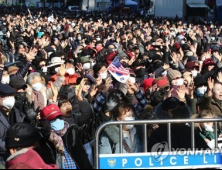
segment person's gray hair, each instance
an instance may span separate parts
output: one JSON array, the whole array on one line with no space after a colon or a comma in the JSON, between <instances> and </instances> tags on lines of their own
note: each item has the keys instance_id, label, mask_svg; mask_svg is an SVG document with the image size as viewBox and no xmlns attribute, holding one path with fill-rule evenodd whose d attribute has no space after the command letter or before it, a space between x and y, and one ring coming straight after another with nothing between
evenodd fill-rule
<instances>
[{"instance_id":1,"label":"person's gray hair","mask_svg":"<svg viewBox=\"0 0 222 170\"><path fill-rule=\"evenodd\" d=\"M30 74L27 78L27 83L28 85L32 85L32 82L34 78L38 76L39 77L41 77L40 73L36 72L34 72Z\"/></svg>"}]
</instances>

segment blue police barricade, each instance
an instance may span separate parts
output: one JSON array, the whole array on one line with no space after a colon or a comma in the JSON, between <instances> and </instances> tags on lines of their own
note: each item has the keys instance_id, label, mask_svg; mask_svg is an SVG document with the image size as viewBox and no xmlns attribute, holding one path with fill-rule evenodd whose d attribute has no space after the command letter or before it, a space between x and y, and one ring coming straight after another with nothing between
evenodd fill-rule
<instances>
[{"instance_id":1,"label":"blue police barricade","mask_svg":"<svg viewBox=\"0 0 222 170\"><path fill-rule=\"evenodd\" d=\"M214 149L205 150L201 151L195 150L195 123L214 122L214 130L215 136L218 136L217 131L218 127L217 123L222 121L222 119L183 119L181 120L162 120L142 121L118 122L114 121L103 124L96 132L95 145L95 168L98 169L146 169L175 168L222 168L222 153L220 148L218 148L218 140L219 139L215 138L214 144ZM123 147L124 146L120 145L120 154L103 155L99 154L99 143L100 135L105 128L113 125L119 126L120 130L119 132L122 132L123 125L143 125L144 129L144 153L123 154ZM188 123L191 127L191 144L192 148L189 150L184 150L180 149L176 150L172 149L171 132L171 123ZM149 153L147 151L147 124L168 124L168 143L164 142L156 144L155 146L155 152ZM123 140L123 133L119 133L120 139L121 144Z\"/></svg>"}]
</instances>

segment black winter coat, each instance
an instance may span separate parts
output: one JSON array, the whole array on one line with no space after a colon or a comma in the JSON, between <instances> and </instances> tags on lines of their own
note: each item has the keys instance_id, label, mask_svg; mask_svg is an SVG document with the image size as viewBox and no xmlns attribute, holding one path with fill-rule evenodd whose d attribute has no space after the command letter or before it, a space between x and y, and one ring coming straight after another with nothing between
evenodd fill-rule
<instances>
[{"instance_id":1,"label":"black winter coat","mask_svg":"<svg viewBox=\"0 0 222 170\"><path fill-rule=\"evenodd\" d=\"M172 148L176 150L177 149L182 149L180 148L186 149L190 149L191 147L191 128L188 126L184 124L172 124L171 127L171 134ZM150 138L148 147L148 151L151 152L152 148L155 144L164 142L168 143L167 126L168 125L159 125L159 128L152 133ZM195 148L198 149L207 149L209 148L205 142L196 131L195 133Z\"/></svg>"},{"instance_id":2,"label":"black winter coat","mask_svg":"<svg viewBox=\"0 0 222 170\"><path fill-rule=\"evenodd\" d=\"M82 144L79 136L78 127L74 125L70 127L69 127L66 133L62 138L65 146L68 152L74 161L77 167L77 169L93 169L88 159L88 156L83 145ZM57 153L56 149L53 143L48 140L46 141L42 141L40 144L41 149L40 149L39 153L41 157L42 157L46 164L56 164L61 166L62 164L61 155Z\"/></svg>"}]
</instances>

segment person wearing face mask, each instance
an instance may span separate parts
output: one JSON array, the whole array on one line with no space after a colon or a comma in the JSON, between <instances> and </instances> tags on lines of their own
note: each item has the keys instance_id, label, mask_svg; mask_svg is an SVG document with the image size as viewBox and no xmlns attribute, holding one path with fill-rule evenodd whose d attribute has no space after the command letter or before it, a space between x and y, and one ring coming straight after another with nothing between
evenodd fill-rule
<instances>
[{"instance_id":1,"label":"person wearing face mask","mask_svg":"<svg viewBox=\"0 0 222 170\"><path fill-rule=\"evenodd\" d=\"M215 138L214 127L214 123L212 122L208 122L204 123L199 123L198 126L197 131L198 131L200 135L211 149L215 149ZM198 116L196 117L199 119L214 119L217 117L211 112L213 111L207 110L202 110ZM218 130L218 137L221 136L221 132L222 131Z\"/></svg>"},{"instance_id":2,"label":"person wearing face mask","mask_svg":"<svg viewBox=\"0 0 222 170\"><path fill-rule=\"evenodd\" d=\"M180 101L176 98L174 97L170 97L165 100L157 106L156 111L155 111L157 119L161 120L170 119L189 119L191 118L191 114L190 109L186 104ZM191 127L186 125L185 123L172 123L171 126L172 149L190 149L191 147ZM161 142L167 141L167 124L159 124L159 128L153 131L150 138L149 139L148 152L151 152L153 146L158 143L163 143ZM208 147L203 139L202 139L197 131L195 131L195 137L196 149L208 149Z\"/></svg>"},{"instance_id":3,"label":"person wearing face mask","mask_svg":"<svg viewBox=\"0 0 222 170\"><path fill-rule=\"evenodd\" d=\"M44 152L41 156L46 163L53 164L57 164L58 168L61 169L93 169L88 159L88 157L84 148L80 140L78 129L76 126L69 125L63 118L63 114L57 105L55 105L51 104L42 109L40 114L43 126L50 129L49 130L44 136L46 139L45 143L42 143L41 146Z\"/></svg>"},{"instance_id":4,"label":"person wearing face mask","mask_svg":"<svg viewBox=\"0 0 222 170\"><path fill-rule=\"evenodd\" d=\"M24 122L26 117L24 113L20 112L17 108L14 107L15 103L15 97L16 92L13 88L8 85L0 84L0 128L0 146L1 148L5 148L5 139L7 130L15 123ZM1 160L3 160L4 160L3 157L4 153L1 152L0 155ZM2 163L0 160L0 164L2 164Z\"/></svg>"},{"instance_id":5,"label":"person wearing face mask","mask_svg":"<svg viewBox=\"0 0 222 170\"><path fill-rule=\"evenodd\" d=\"M196 62L188 62L185 66L186 70L190 71L192 74L194 78L198 76L199 74L199 64Z\"/></svg>"},{"instance_id":6,"label":"person wearing face mask","mask_svg":"<svg viewBox=\"0 0 222 170\"><path fill-rule=\"evenodd\" d=\"M108 78L108 74L107 65L105 63L99 62L100 63L96 63L93 68L95 77L100 77L104 80L106 80Z\"/></svg>"},{"instance_id":7,"label":"person wearing face mask","mask_svg":"<svg viewBox=\"0 0 222 170\"><path fill-rule=\"evenodd\" d=\"M142 59L138 59L133 63L134 71L135 69L135 73L137 76L137 80L142 80L140 81L145 80L143 79L147 77L147 73L144 60Z\"/></svg>"},{"instance_id":8,"label":"person wearing face mask","mask_svg":"<svg viewBox=\"0 0 222 170\"><path fill-rule=\"evenodd\" d=\"M78 77L80 77L79 74L76 73L75 67L73 61L69 60L65 62L66 73L65 74L65 82L64 80L62 86L65 86L76 85ZM47 87L51 87L51 82L55 82L57 79L59 75L59 72L57 73L51 77L50 82L49 82ZM58 70L60 69L58 68L57 68Z\"/></svg>"},{"instance_id":9,"label":"person wearing face mask","mask_svg":"<svg viewBox=\"0 0 222 170\"><path fill-rule=\"evenodd\" d=\"M57 165L47 165L42 159L39 154L35 151L39 143L39 142L42 138L37 128L32 125L25 123L18 123L9 128L8 132L7 130L6 139L6 147L9 151L11 156L7 159L6 164L6 168L9 169L19 169L22 165L31 169L57 169Z\"/></svg>"},{"instance_id":10,"label":"person wearing face mask","mask_svg":"<svg viewBox=\"0 0 222 170\"><path fill-rule=\"evenodd\" d=\"M92 63L90 61L90 57L82 57L80 58L80 62L82 65L84 70L87 71L90 69L94 68L93 67Z\"/></svg>"},{"instance_id":11,"label":"person wearing face mask","mask_svg":"<svg viewBox=\"0 0 222 170\"><path fill-rule=\"evenodd\" d=\"M179 87L184 85L184 78L183 80L182 75L178 70L174 70L170 68L167 70L167 76L173 90L172 91L172 96L177 97L178 97L177 91Z\"/></svg>"},{"instance_id":12,"label":"person wearing face mask","mask_svg":"<svg viewBox=\"0 0 222 170\"><path fill-rule=\"evenodd\" d=\"M53 96L54 95L51 87L46 88L42 83L42 80L40 74L36 72L34 72L29 75L27 79L28 88L27 89L27 94L29 101L29 103L34 103L34 108L35 110L38 108L42 109L43 108L47 105L48 100L52 98ZM64 81L66 72L65 65L61 65L60 69L59 70L59 75L54 83L53 81L52 83L51 81L51 86L52 84L53 83L53 85L59 92L62 85L62 84ZM56 102L55 100L54 102Z\"/></svg>"},{"instance_id":13,"label":"person wearing face mask","mask_svg":"<svg viewBox=\"0 0 222 170\"><path fill-rule=\"evenodd\" d=\"M11 78L9 85L16 91L15 96L15 108L26 115L25 121L27 122L34 123L36 119L38 112L38 110L34 110L33 105L29 103L26 92L27 86L24 79L22 78L13 78L12 80Z\"/></svg>"},{"instance_id":14,"label":"person wearing face mask","mask_svg":"<svg viewBox=\"0 0 222 170\"><path fill-rule=\"evenodd\" d=\"M122 146L123 144L123 153L139 153L143 151L143 147L139 139L138 133L137 132L137 128L134 127L134 125L125 125L124 124L122 134L123 132L123 142L120 144L119 141L119 127L117 126L112 126L106 127L103 134L101 134L100 138L99 153L102 154L115 154L119 153L120 149L119 148L121 144ZM136 120L134 107L132 105L126 104L122 103L124 104L118 104L113 111L113 120L118 121L134 121Z\"/></svg>"}]
</instances>

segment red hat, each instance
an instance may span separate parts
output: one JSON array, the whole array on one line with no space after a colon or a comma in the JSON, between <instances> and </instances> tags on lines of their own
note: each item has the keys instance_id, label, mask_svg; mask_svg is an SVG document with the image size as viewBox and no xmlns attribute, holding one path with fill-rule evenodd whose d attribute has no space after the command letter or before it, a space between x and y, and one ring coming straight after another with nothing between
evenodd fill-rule
<instances>
[{"instance_id":1,"label":"red hat","mask_svg":"<svg viewBox=\"0 0 222 170\"><path fill-rule=\"evenodd\" d=\"M212 60L214 59L209 58L207 59L203 62L203 68L204 68L211 65L216 65L214 61Z\"/></svg>"},{"instance_id":2,"label":"red hat","mask_svg":"<svg viewBox=\"0 0 222 170\"><path fill-rule=\"evenodd\" d=\"M163 77L157 79L155 79L155 83L156 82L158 87L161 88L169 87L170 85L167 79Z\"/></svg>"},{"instance_id":3,"label":"red hat","mask_svg":"<svg viewBox=\"0 0 222 170\"><path fill-rule=\"evenodd\" d=\"M191 69L196 68L198 71L199 67L199 64L196 62L187 62L187 64L185 66L186 69Z\"/></svg>"},{"instance_id":4,"label":"red hat","mask_svg":"<svg viewBox=\"0 0 222 170\"><path fill-rule=\"evenodd\" d=\"M154 85L155 85L155 80L152 78L147 78L149 79L145 79L143 83L143 84L144 91L146 91L151 87Z\"/></svg>"},{"instance_id":5,"label":"red hat","mask_svg":"<svg viewBox=\"0 0 222 170\"><path fill-rule=\"evenodd\" d=\"M42 109L40 114L41 118L41 119L50 121L55 119L56 117L63 116L63 113L62 115L61 111L57 105L51 104Z\"/></svg>"}]
</instances>

